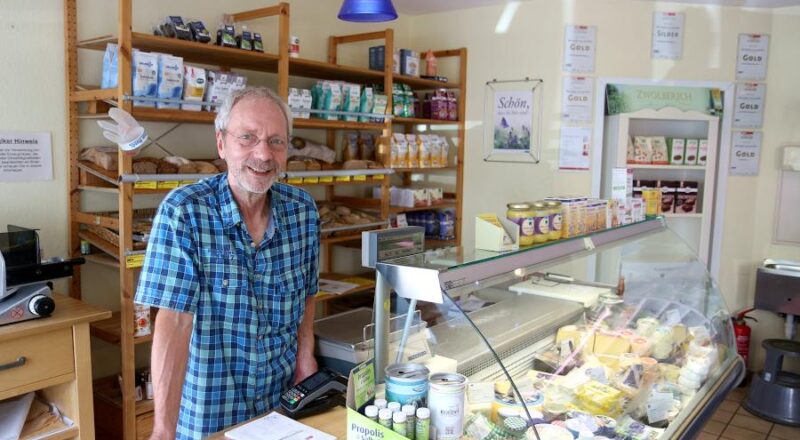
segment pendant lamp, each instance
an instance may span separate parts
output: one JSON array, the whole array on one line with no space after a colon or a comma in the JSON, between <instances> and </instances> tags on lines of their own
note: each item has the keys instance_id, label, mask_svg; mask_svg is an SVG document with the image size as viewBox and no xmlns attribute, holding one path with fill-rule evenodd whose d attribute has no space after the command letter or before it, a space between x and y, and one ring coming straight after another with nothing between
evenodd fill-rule
<instances>
[{"instance_id":1,"label":"pendant lamp","mask_svg":"<svg viewBox=\"0 0 800 440\"><path fill-rule=\"evenodd\" d=\"M392 4L391 0L344 0L338 15L338 18L345 21L358 22L379 22L395 20L398 16L397 12Z\"/></svg>"}]
</instances>

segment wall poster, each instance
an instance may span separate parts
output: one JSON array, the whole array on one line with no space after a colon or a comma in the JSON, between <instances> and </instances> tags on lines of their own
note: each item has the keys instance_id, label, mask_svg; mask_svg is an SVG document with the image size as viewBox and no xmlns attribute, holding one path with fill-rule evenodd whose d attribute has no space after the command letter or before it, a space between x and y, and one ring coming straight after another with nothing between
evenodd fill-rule
<instances>
[{"instance_id":1,"label":"wall poster","mask_svg":"<svg viewBox=\"0 0 800 440\"><path fill-rule=\"evenodd\" d=\"M490 81L486 83L484 130L484 160L506 162L539 162L540 152L542 93L542 81L527 79L518 81Z\"/></svg>"}]
</instances>

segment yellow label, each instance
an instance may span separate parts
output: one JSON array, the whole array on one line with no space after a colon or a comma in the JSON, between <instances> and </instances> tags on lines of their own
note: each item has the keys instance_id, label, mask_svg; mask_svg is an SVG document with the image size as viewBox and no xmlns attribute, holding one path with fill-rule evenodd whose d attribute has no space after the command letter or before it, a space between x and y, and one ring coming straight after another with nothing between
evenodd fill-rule
<instances>
[{"instance_id":1,"label":"yellow label","mask_svg":"<svg viewBox=\"0 0 800 440\"><path fill-rule=\"evenodd\" d=\"M134 183L134 188L137 189L157 189L158 187L158 182L152 181L140 181Z\"/></svg>"},{"instance_id":2,"label":"yellow label","mask_svg":"<svg viewBox=\"0 0 800 440\"><path fill-rule=\"evenodd\" d=\"M350 180L350 176L336 176L336 179L335 177L336 182L349 182Z\"/></svg>"},{"instance_id":3,"label":"yellow label","mask_svg":"<svg viewBox=\"0 0 800 440\"><path fill-rule=\"evenodd\" d=\"M306 177L303 179L303 183L317 183L319 182L319 178L317 177Z\"/></svg>"},{"instance_id":4,"label":"yellow label","mask_svg":"<svg viewBox=\"0 0 800 440\"><path fill-rule=\"evenodd\" d=\"M319 182L322 183L331 183L335 180L333 180L333 176L322 176L324 177L319 177Z\"/></svg>"},{"instance_id":5,"label":"yellow label","mask_svg":"<svg viewBox=\"0 0 800 440\"><path fill-rule=\"evenodd\" d=\"M180 182L180 186L183 186L192 184L196 183L196 181L188 180L184 181L182 181Z\"/></svg>"},{"instance_id":6,"label":"yellow label","mask_svg":"<svg viewBox=\"0 0 800 440\"><path fill-rule=\"evenodd\" d=\"M353 180L363 182L367 180L367 176L365 175L355 175L357 176L353 176Z\"/></svg>"},{"instance_id":7,"label":"yellow label","mask_svg":"<svg viewBox=\"0 0 800 440\"><path fill-rule=\"evenodd\" d=\"M373 175L373 180L383 180L385 177L385 175L381 174L375 174L377 175Z\"/></svg>"},{"instance_id":8,"label":"yellow label","mask_svg":"<svg viewBox=\"0 0 800 440\"><path fill-rule=\"evenodd\" d=\"M162 181L157 184L158 189L172 189L176 188L180 185L180 181Z\"/></svg>"},{"instance_id":9,"label":"yellow label","mask_svg":"<svg viewBox=\"0 0 800 440\"><path fill-rule=\"evenodd\" d=\"M145 254L132 254L134 255L129 255L125 257L126 268L135 268L142 267L144 262Z\"/></svg>"},{"instance_id":10,"label":"yellow label","mask_svg":"<svg viewBox=\"0 0 800 440\"><path fill-rule=\"evenodd\" d=\"M287 179L287 183L292 184L302 184L303 182L303 178L301 177L292 177Z\"/></svg>"}]
</instances>

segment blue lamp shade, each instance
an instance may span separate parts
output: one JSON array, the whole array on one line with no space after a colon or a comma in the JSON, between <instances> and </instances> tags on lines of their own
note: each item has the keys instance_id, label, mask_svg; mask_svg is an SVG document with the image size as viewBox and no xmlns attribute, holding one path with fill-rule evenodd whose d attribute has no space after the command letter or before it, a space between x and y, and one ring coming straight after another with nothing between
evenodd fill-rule
<instances>
[{"instance_id":1,"label":"blue lamp shade","mask_svg":"<svg viewBox=\"0 0 800 440\"><path fill-rule=\"evenodd\" d=\"M398 16L397 12L392 4L391 0L344 0L338 15L338 18L345 21L358 22L379 22L395 20Z\"/></svg>"}]
</instances>

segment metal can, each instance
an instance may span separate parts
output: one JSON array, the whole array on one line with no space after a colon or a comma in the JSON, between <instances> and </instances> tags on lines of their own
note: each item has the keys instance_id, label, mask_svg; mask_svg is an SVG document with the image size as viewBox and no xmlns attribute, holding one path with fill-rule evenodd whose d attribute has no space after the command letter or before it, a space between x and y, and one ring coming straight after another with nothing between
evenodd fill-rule
<instances>
[{"instance_id":1,"label":"metal can","mask_svg":"<svg viewBox=\"0 0 800 440\"><path fill-rule=\"evenodd\" d=\"M299 57L300 47L300 42L299 37L295 36L291 36L290 39L289 52L289 56L293 58L297 58Z\"/></svg>"},{"instance_id":2,"label":"metal can","mask_svg":"<svg viewBox=\"0 0 800 440\"><path fill-rule=\"evenodd\" d=\"M412 363L400 363L388 365L385 370L386 400L393 402L397 402L402 405L408 405L425 406L425 402L428 391L428 377L430 373L427 367L420 364Z\"/></svg>"},{"instance_id":3,"label":"metal can","mask_svg":"<svg viewBox=\"0 0 800 440\"><path fill-rule=\"evenodd\" d=\"M451 440L460 439L463 434L463 427L465 403L465 392L468 378L460 374L452 373L435 373L430 378L428 397L428 407L431 413L431 424L434 428L437 440Z\"/></svg>"}]
</instances>

